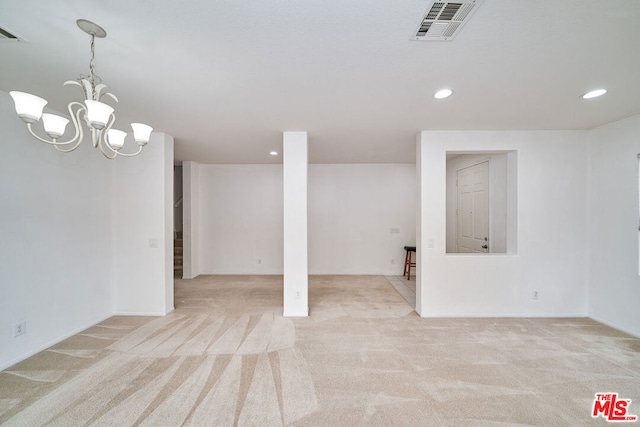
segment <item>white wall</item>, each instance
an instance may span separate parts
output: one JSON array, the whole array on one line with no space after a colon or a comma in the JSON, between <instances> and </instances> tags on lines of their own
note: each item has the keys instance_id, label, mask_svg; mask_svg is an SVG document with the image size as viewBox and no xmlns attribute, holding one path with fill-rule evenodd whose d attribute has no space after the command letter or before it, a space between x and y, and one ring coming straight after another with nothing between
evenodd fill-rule
<instances>
[{"instance_id":1,"label":"white wall","mask_svg":"<svg viewBox=\"0 0 640 427\"><path fill-rule=\"evenodd\" d=\"M309 274L402 274L404 255L403 246L415 244L416 190L414 164L342 164L338 165L310 164L309 168L308 215ZM194 221L200 223L201 274L283 274L283 192L282 165L198 165L199 191L191 193L200 199L200 214ZM189 206L185 185L185 243L189 232L186 225ZM391 233L392 228L399 229L399 234Z\"/></svg>"},{"instance_id":2,"label":"white wall","mask_svg":"<svg viewBox=\"0 0 640 427\"><path fill-rule=\"evenodd\" d=\"M421 133L418 143L421 188L418 247L422 252L418 260L421 271L417 277L417 285L420 289L418 309L421 316L585 316L587 312L587 232L586 193L587 159L586 132L572 131L503 132L437 131ZM517 150L517 235L518 244L517 255L501 255L445 254L446 190L446 151L476 151L480 150L497 151ZM534 289L540 292L540 300L532 300L531 294ZM433 239L434 249L427 248L429 239Z\"/></svg>"},{"instance_id":3,"label":"white wall","mask_svg":"<svg viewBox=\"0 0 640 427\"><path fill-rule=\"evenodd\" d=\"M402 275L405 252L402 247L416 244L416 166L412 164L311 164L309 168L309 274L367 274Z\"/></svg>"},{"instance_id":4,"label":"white wall","mask_svg":"<svg viewBox=\"0 0 640 427\"><path fill-rule=\"evenodd\" d=\"M173 138L163 133L153 133L150 141L142 154L136 157L116 159L114 163L113 185L114 253L115 276L114 280L115 298L114 312L118 314L139 315L163 315L173 310Z\"/></svg>"},{"instance_id":5,"label":"white wall","mask_svg":"<svg viewBox=\"0 0 640 427\"><path fill-rule=\"evenodd\" d=\"M283 172L282 165L203 165L199 166L200 230L200 273L205 274L283 274Z\"/></svg>"},{"instance_id":6,"label":"white wall","mask_svg":"<svg viewBox=\"0 0 640 427\"><path fill-rule=\"evenodd\" d=\"M0 189L0 358L1 370L29 356L110 316L112 312L112 261L111 173L112 163L86 143L71 154L63 154L31 137L13 109L13 102L7 93L0 91ZM22 320L27 321L27 333L15 338L11 335L13 323Z\"/></svg>"},{"instance_id":7,"label":"white wall","mask_svg":"<svg viewBox=\"0 0 640 427\"><path fill-rule=\"evenodd\" d=\"M639 223L638 178L639 171L637 155L640 151L640 114L628 119L604 126L591 131L589 145L589 263L589 315L595 319L640 337L640 311L637 306L640 299L640 278L638 274L638 227Z\"/></svg>"},{"instance_id":8,"label":"white wall","mask_svg":"<svg viewBox=\"0 0 640 427\"><path fill-rule=\"evenodd\" d=\"M486 154L462 154L447 161L446 172L447 199L446 238L446 252L451 253L456 253L457 221L457 188L456 183L458 170L478 164L485 161L489 161L489 253L507 253L507 153L488 153Z\"/></svg>"}]
</instances>

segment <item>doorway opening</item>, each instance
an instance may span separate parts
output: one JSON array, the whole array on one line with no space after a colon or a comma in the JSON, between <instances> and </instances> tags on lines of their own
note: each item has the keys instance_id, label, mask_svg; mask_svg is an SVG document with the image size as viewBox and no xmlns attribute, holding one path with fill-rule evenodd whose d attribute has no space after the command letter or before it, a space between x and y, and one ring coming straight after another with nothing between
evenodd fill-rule
<instances>
[{"instance_id":1,"label":"doorway opening","mask_svg":"<svg viewBox=\"0 0 640 427\"><path fill-rule=\"evenodd\" d=\"M479 151L477 152L447 152L446 159L446 253L482 254L515 254L517 250L517 151Z\"/></svg>"},{"instance_id":2,"label":"doorway opening","mask_svg":"<svg viewBox=\"0 0 640 427\"><path fill-rule=\"evenodd\" d=\"M184 266L183 257L183 178L182 173L183 169L181 164L179 165L174 165L174 198L173 202L174 216L173 232L174 244L174 278L182 278Z\"/></svg>"}]
</instances>

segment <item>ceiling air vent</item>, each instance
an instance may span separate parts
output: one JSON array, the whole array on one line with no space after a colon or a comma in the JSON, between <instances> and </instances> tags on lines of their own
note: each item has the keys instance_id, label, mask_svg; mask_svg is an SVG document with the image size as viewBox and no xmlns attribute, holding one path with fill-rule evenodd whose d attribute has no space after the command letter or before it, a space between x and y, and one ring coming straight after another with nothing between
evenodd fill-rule
<instances>
[{"instance_id":1,"label":"ceiling air vent","mask_svg":"<svg viewBox=\"0 0 640 427\"><path fill-rule=\"evenodd\" d=\"M0 27L0 42L20 41L24 40L20 37L9 31L4 28Z\"/></svg>"},{"instance_id":2,"label":"ceiling air vent","mask_svg":"<svg viewBox=\"0 0 640 427\"><path fill-rule=\"evenodd\" d=\"M453 39L458 33L471 16L484 0L459 0L455 2L446 2L434 1L430 2L427 11L422 18L420 24L411 39L413 40L440 41L448 41Z\"/></svg>"}]
</instances>

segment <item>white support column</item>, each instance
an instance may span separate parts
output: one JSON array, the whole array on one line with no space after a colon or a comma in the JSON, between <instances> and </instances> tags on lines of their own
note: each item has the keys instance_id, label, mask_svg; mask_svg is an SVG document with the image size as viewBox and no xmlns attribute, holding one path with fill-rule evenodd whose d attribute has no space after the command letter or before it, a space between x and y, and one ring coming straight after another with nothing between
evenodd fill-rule
<instances>
[{"instance_id":1,"label":"white support column","mask_svg":"<svg viewBox=\"0 0 640 427\"><path fill-rule=\"evenodd\" d=\"M199 241L200 231L200 189L199 164L191 161L185 161L183 164L183 237L184 241L183 258L183 278L188 279L192 279L196 277L200 274L200 256L199 249L200 245Z\"/></svg>"},{"instance_id":2,"label":"white support column","mask_svg":"<svg viewBox=\"0 0 640 427\"><path fill-rule=\"evenodd\" d=\"M307 173L308 165L307 132L283 132L283 145L284 233L284 306L283 315L291 317L308 317L308 288L307 225Z\"/></svg>"},{"instance_id":3,"label":"white support column","mask_svg":"<svg viewBox=\"0 0 640 427\"><path fill-rule=\"evenodd\" d=\"M415 271L416 289L415 310L421 317L423 312L422 302L423 288L423 250L425 246L423 243L423 213L425 209L424 203L425 201L423 195L427 184L423 180L424 175L423 168L424 163L422 145L422 133L418 133L416 140L416 167L417 189L417 194L416 235L416 267Z\"/></svg>"},{"instance_id":4,"label":"white support column","mask_svg":"<svg viewBox=\"0 0 640 427\"><path fill-rule=\"evenodd\" d=\"M173 310L173 188L174 138L166 134L154 132L146 149L139 157L126 161L114 163L112 207L113 222L115 314L130 315L147 315L154 316L165 315Z\"/></svg>"}]
</instances>

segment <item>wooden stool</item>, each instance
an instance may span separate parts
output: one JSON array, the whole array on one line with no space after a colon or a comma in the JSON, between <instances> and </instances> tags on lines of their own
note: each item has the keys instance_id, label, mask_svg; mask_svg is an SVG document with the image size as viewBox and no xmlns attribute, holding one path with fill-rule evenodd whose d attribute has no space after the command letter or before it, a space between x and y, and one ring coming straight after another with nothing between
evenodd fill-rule
<instances>
[{"instance_id":1,"label":"wooden stool","mask_svg":"<svg viewBox=\"0 0 640 427\"><path fill-rule=\"evenodd\" d=\"M404 249L406 251L404 269L403 276L407 276L407 280L410 280L410 271L411 267L415 267L416 263L412 261L412 253L416 253L416 247L414 246L405 246Z\"/></svg>"}]
</instances>

